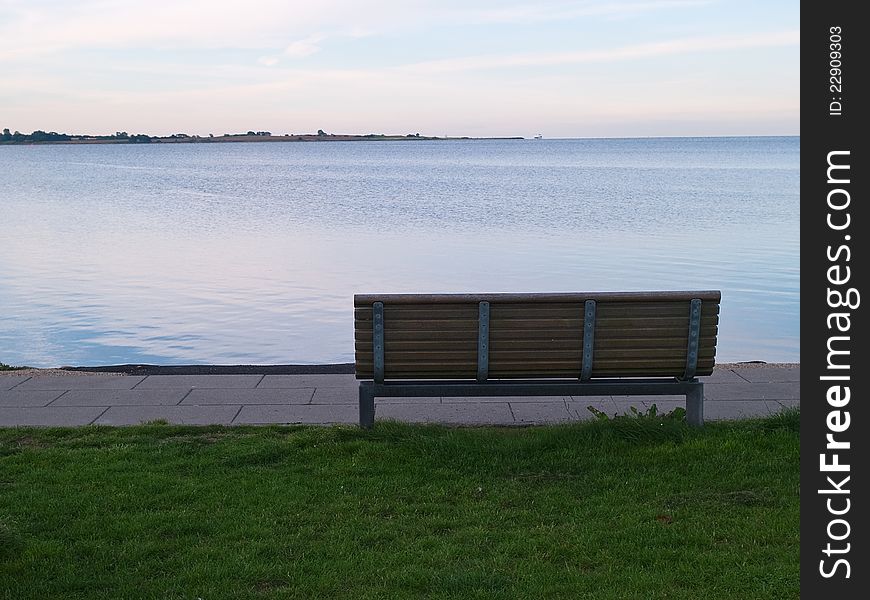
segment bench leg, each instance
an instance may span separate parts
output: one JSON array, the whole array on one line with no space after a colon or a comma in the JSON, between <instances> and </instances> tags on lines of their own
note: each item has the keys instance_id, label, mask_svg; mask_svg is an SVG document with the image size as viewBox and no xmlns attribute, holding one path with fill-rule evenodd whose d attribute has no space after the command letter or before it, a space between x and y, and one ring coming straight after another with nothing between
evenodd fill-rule
<instances>
[{"instance_id":1,"label":"bench leg","mask_svg":"<svg viewBox=\"0 0 870 600\"><path fill-rule=\"evenodd\" d=\"M691 426L703 426L704 422L703 404L704 400L703 387L703 383L699 383L686 394L686 411L688 424Z\"/></svg>"},{"instance_id":2,"label":"bench leg","mask_svg":"<svg viewBox=\"0 0 870 600\"><path fill-rule=\"evenodd\" d=\"M360 384L359 389L359 420L361 428L369 429L373 426L375 414L374 391L372 387L368 385Z\"/></svg>"}]
</instances>

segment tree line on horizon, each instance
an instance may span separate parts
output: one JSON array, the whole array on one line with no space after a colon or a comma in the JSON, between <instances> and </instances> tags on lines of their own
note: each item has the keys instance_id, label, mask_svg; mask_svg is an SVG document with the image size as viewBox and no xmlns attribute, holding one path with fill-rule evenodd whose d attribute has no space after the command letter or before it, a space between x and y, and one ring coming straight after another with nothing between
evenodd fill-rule
<instances>
[{"instance_id":1,"label":"tree line on horizon","mask_svg":"<svg viewBox=\"0 0 870 600\"><path fill-rule=\"evenodd\" d=\"M10 132L10 128L4 128L0 137L0 142L23 143L47 142L84 141L90 140L97 141L121 141L129 143L149 143L156 139L200 139L199 135L189 135L185 133L178 133L167 136L150 136L146 134L137 134L131 135L123 131L119 131L112 135L69 134L50 131L36 130L29 134L25 134L18 131ZM256 131L250 130L244 133L224 133L221 137L247 137L258 136L271 137L272 133L268 131ZM358 136L364 138L379 138L390 137L383 134L372 134ZM322 129L318 129L316 136L325 137L333 135L327 133ZM408 138L421 138L420 132L404 136ZM299 135L313 135L311 134L284 134L285 137L299 137ZM208 138L214 138L214 134L209 134Z\"/></svg>"},{"instance_id":2,"label":"tree line on horizon","mask_svg":"<svg viewBox=\"0 0 870 600\"><path fill-rule=\"evenodd\" d=\"M24 134L18 131L11 133L9 128L4 128L0 137L0 142L49 142L79 140L125 140L133 143L150 142L152 137L144 134L129 135L127 132L117 132L113 135L105 135L101 136L93 135L83 135L60 133L52 131L48 132L41 130L36 130L29 134Z\"/></svg>"},{"instance_id":3,"label":"tree line on horizon","mask_svg":"<svg viewBox=\"0 0 870 600\"><path fill-rule=\"evenodd\" d=\"M123 131L117 132L112 135L96 135L60 133L51 131L36 130L29 134L25 134L18 131L11 132L9 128L4 128L0 137L0 142L49 142L95 140L108 141L114 140L132 143L149 143L154 139L161 139L162 136L150 136L146 134L135 134L131 135ZM271 136L271 132L265 131L248 131L244 133L225 133L222 137ZM176 133L164 138L169 139L180 139L199 138L200 136L183 133ZM208 137L215 137L212 133Z\"/></svg>"}]
</instances>

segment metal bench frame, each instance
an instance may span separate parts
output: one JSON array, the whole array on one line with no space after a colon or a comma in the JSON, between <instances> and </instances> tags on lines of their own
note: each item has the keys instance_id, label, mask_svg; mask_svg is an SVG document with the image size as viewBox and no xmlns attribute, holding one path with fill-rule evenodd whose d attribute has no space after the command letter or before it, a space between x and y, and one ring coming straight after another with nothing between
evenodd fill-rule
<instances>
[{"instance_id":1,"label":"metal bench frame","mask_svg":"<svg viewBox=\"0 0 870 600\"><path fill-rule=\"evenodd\" d=\"M375 416L375 398L381 397L492 396L526 396L685 395L687 422L693 426L702 426L704 421L703 400L703 383L695 377L697 367L701 313L701 299L692 299L690 307L686 368L682 377L590 379L593 361L596 300L586 300L584 308L584 333L582 362L578 379L514 379L488 380L489 336L489 302L479 302L478 333L478 367L477 380L402 380L384 381L384 319L382 302L373 302L373 352L374 380L361 380L359 387L359 405L360 427L372 428Z\"/></svg>"},{"instance_id":2,"label":"metal bench frame","mask_svg":"<svg viewBox=\"0 0 870 600\"><path fill-rule=\"evenodd\" d=\"M369 380L359 381L359 411L361 428L371 428L375 422L375 397L497 396L566 396L635 395L686 395L687 422L694 426L703 426L703 383L696 379L683 381L675 379L604 379L581 382L574 380L506 380L480 382L458 381L395 381L379 383Z\"/></svg>"}]
</instances>

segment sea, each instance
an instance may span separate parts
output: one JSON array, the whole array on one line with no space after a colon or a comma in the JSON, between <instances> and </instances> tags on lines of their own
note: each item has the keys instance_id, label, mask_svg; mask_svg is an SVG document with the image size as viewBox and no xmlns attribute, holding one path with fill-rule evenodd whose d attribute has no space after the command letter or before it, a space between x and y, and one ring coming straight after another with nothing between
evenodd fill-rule
<instances>
[{"instance_id":1,"label":"sea","mask_svg":"<svg viewBox=\"0 0 870 600\"><path fill-rule=\"evenodd\" d=\"M0 146L0 363L40 367L127 364L309 364L353 362L353 294L358 293L567 292L647 290L722 290L717 361L800 362L799 182L800 137L703 137L693 138L475 140Z\"/></svg>"}]
</instances>

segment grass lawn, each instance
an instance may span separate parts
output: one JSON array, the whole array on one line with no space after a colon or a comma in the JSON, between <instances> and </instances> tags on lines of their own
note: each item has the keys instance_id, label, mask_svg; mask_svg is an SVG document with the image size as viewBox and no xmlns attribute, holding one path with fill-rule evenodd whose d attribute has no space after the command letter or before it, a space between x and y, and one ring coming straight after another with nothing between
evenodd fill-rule
<instances>
[{"instance_id":1,"label":"grass lawn","mask_svg":"<svg viewBox=\"0 0 870 600\"><path fill-rule=\"evenodd\" d=\"M187 427L154 425L126 428L0 429L0 599L144 598L206 600L222 598L571 598L779 599L799 597L799 414L792 412L765 420L707 425L701 432L671 420L627 419L542 428L454 428L378 423L372 431L334 427Z\"/></svg>"}]
</instances>

